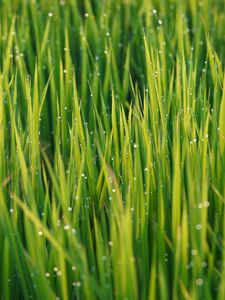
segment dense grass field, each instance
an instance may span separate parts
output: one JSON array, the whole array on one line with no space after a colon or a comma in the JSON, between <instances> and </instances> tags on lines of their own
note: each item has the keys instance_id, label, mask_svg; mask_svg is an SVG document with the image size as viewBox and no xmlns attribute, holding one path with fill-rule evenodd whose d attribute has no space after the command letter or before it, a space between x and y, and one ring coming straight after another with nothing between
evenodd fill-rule
<instances>
[{"instance_id":1,"label":"dense grass field","mask_svg":"<svg viewBox=\"0 0 225 300\"><path fill-rule=\"evenodd\" d=\"M135 299L166 300L225 299L225 23L225 0L42 0L0 0L0 300L44 299L131 300Z\"/></svg>"}]
</instances>

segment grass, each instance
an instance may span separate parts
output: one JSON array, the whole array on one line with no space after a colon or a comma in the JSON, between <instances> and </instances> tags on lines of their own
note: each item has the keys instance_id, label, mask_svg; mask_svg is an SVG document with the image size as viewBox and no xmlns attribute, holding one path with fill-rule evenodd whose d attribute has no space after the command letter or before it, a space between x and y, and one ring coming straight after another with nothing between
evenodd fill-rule
<instances>
[{"instance_id":1,"label":"grass","mask_svg":"<svg viewBox=\"0 0 225 300\"><path fill-rule=\"evenodd\" d=\"M43 1L1 0L0 5L0 267L0 299L18 299L172 299L225 299L225 131L225 75L224 70L225 12L224 1L128 0Z\"/></svg>"}]
</instances>

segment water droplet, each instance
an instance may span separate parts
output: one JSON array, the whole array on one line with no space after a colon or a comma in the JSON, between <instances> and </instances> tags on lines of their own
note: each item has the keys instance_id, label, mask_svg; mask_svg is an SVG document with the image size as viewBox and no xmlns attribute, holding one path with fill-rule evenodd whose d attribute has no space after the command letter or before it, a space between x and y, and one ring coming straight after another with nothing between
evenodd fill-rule
<instances>
[{"instance_id":1,"label":"water droplet","mask_svg":"<svg viewBox=\"0 0 225 300\"><path fill-rule=\"evenodd\" d=\"M205 268L207 267L207 262L205 261L204 260L201 264L202 267Z\"/></svg>"},{"instance_id":2,"label":"water droplet","mask_svg":"<svg viewBox=\"0 0 225 300\"><path fill-rule=\"evenodd\" d=\"M72 285L78 287L82 286L81 285L81 282L77 281L79 282L73 282Z\"/></svg>"},{"instance_id":3,"label":"water droplet","mask_svg":"<svg viewBox=\"0 0 225 300\"><path fill-rule=\"evenodd\" d=\"M202 225L200 224L196 224L195 228L198 230L201 230L202 229Z\"/></svg>"},{"instance_id":4,"label":"water droplet","mask_svg":"<svg viewBox=\"0 0 225 300\"><path fill-rule=\"evenodd\" d=\"M204 207L206 207L206 208L210 206L210 203L207 201L204 202Z\"/></svg>"},{"instance_id":5,"label":"water droplet","mask_svg":"<svg viewBox=\"0 0 225 300\"><path fill-rule=\"evenodd\" d=\"M197 278L196 281L196 285L201 286L202 286L204 282L202 278Z\"/></svg>"},{"instance_id":6,"label":"water droplet","mask_svg":"<svg viewBox=\"0 0 225 300\"><path fill-rule=\"evenodd\" d=\"M196 256L198 252L196 249L192 249L191 254L192 256Z\"/></svg>"},{"instance_id":7,"label":"water droplet","mask_svg":"<svg viewBox=\"0 0 225 300\"><path fill-rule=\"evenodd\" d=\"M109 246L113 246L113 241L109 241L108 244Z\"/></svg>"},{"instance_id":8,"label":"water droplet","mask_svg":"<svg viewBox=\"0 0 225 300\"><path fill-rule=\"evenodd\" d=\"M64 228L64 230L70 230L70 225L65 225Z\"/></svg>"}]
</instances>

